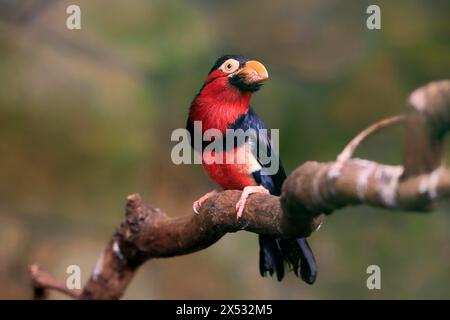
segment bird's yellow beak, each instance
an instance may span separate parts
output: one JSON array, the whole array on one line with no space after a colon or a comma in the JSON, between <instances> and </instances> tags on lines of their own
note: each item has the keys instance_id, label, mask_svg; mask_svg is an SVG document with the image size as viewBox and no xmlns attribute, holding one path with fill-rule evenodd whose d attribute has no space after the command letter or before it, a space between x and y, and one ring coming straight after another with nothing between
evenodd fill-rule
<instances>
[{"instance_id":1,"label":"bird's yellow beak","mask_svg":"<svg viewBox=\"0 0 450 320\"><path fill-rule=\"evenodd\" d=\"M238 74L242 76L245 83L250 85L251 84L255 84L260 83L267 79L268 77L268 72L264 65L261 63L257 61L251 60L253 61L247 61L244 66L238 73Z\"/></svg>"}]
</instances>

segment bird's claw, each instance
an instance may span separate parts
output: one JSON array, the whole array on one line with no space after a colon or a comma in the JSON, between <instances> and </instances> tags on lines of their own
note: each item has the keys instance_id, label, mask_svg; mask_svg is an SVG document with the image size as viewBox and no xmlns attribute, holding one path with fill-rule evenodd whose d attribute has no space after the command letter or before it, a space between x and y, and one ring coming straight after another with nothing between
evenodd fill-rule
<instances>
[{"instance_id":1,"label":"bird's claw","mask_svg":"<svg viewBox=\"0 0 450 320\"><path fill-rule=\"evenodd\" d=\"M237 216L238 221L241 217L245 208L246 202L249 196L250 195L255 193L270 194L270 192L265 188L261 186L248 186L243 189L241 196L239 200L236 204Z\"/></svg>"},{"instance_id":2,"label":"bird's claw","mask_svg":"<svg viewBox=\"0 0 450 320\"><path fill-rule=\"evenodd\" d=\"M200 204L199 200L197 200L193 202L193 206L192 206L194 213L199 214L199 210L201 206L201 202Z\"/></svg>"},{"instance_id":3,"label":"bird's claw","mask_svg":"<svg viewBox=\"0 0 450 320\"><path fill-rule=\"evenodd\" d=\"M236 205L237 217L238 221L241 218L243 211L245 207L246 199L244 199L241 197L239 201L238 201Z\"/></svg>"},{"instance_id":4,"label":"bird's claw","mask_svg":"<svg viewBox=\"0 0 450 320\"><path fill-rule=\"evenodd\" d=\"M213 195L217 193L219 191L215 190L211 190L213 191L209 192L197 200L193 202L192 208L193 208L194 213L199 214L199 211L203 203L209 198Z\"/></svg>"}]
</instances>

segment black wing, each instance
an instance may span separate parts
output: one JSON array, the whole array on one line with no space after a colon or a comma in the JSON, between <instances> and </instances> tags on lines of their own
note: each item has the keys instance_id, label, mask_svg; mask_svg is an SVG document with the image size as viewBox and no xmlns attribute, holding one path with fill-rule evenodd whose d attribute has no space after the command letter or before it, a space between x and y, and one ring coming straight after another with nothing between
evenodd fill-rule
<instances>
[{"instance_id":1,"label":"black wing","mask_svg":"<svg viewBox=\"0 0 450 320\"><path fill-rule=\"evenodd\" d=\"M254 111L252 107L250 107L248 112L237 119L230 127L232 129L241 129L245 131L249 129L255 130L256 135L249 139L253 139L252 143L259 148L263 148L262 152L266 152L267 156L271 157L274 151L273 151L269 134L262 134L261 129L267 129L264 123L258 115ZM260 170L252 172L253 176L257 183L269 190L271 194L279 196L281 193L281 188L283 183L286 178L286 174L281 162L278 157L279 163L279 167L276 173L271 175L263 174ZM262 167L268 168L268 164L263 164L259 158L260 152L256 152L255 156Z\"/></svg>"}]
</instances>

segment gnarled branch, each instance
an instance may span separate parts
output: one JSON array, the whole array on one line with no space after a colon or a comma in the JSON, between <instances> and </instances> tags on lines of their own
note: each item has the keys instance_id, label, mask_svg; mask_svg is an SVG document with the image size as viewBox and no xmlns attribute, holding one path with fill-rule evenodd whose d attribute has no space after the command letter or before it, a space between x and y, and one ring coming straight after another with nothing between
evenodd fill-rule
<instances>
[{"instance_id":1,"label":"gnarled branch","mask_svg":"<svg viewBox=\"0 0 450 320\"><path fill-rule=\"evenodd\" d=\"M126 208L126 219L118 228L101 255L91 276L80 294L70 291L41 271L32 273L35 297L42 296L45 289L53 289L69 294L72 298L91 299L116 299L122 296L138 267L149 259L182 255L201 250L215 243L225 234L242 230L287 238L308 236L320 226L326 214L332 213L335 209L350 205L364 204L391 209L422 211L429 210L436 201L450 196L450 171L442 167L444 134L450 129L450 80L431 83L413 92L409 100L410 111L405 115L406 143L403 166L391 166L360 159L351 159L352 152L362 140L381 125L375 125L362 132L336 161L326 163L306 162L290 174L284 184L281 197L256 194L250 197L241 219L237 220L235 206L241 191L224 191L208 199L197 214L193 213L182 217L170 218L162 211L143 204L138 194L129 196ZM401 118L392 118L380 126L390 124Z\"/></svg>"}]
</instances>

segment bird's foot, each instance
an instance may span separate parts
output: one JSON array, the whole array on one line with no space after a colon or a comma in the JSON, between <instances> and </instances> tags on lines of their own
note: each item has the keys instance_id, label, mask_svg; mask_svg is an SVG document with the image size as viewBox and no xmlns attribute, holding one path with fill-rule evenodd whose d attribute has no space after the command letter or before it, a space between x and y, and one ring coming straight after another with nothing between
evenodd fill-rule
<instances>
[{"instance_id":1,"label":"bird's foot","mask_svg":"<svg viewBox=\"0 0 450 320\"><path fill-rule=\"evenodd\" d=\"M240 198L236 205L237 215L237 219L240 219L244 210L246 202L249 196L250 195L255 193L270 194L269 190L261 186L248 186L243 189L243 190Z\"/></svg>"},{"instance_id":2,"label":"bird's foot","mask_svg":"<svg viewBox=\"0 0 450 320\"><path fill-rule=\"evenodd\" d=\"M212 190L212 191L207 193L203 196L197 200L193 202L193 211L197 214L199 214L199 211L203 203L209 198L215 194L218 193L218 190Z\"/></svg>"}]
</instances>

